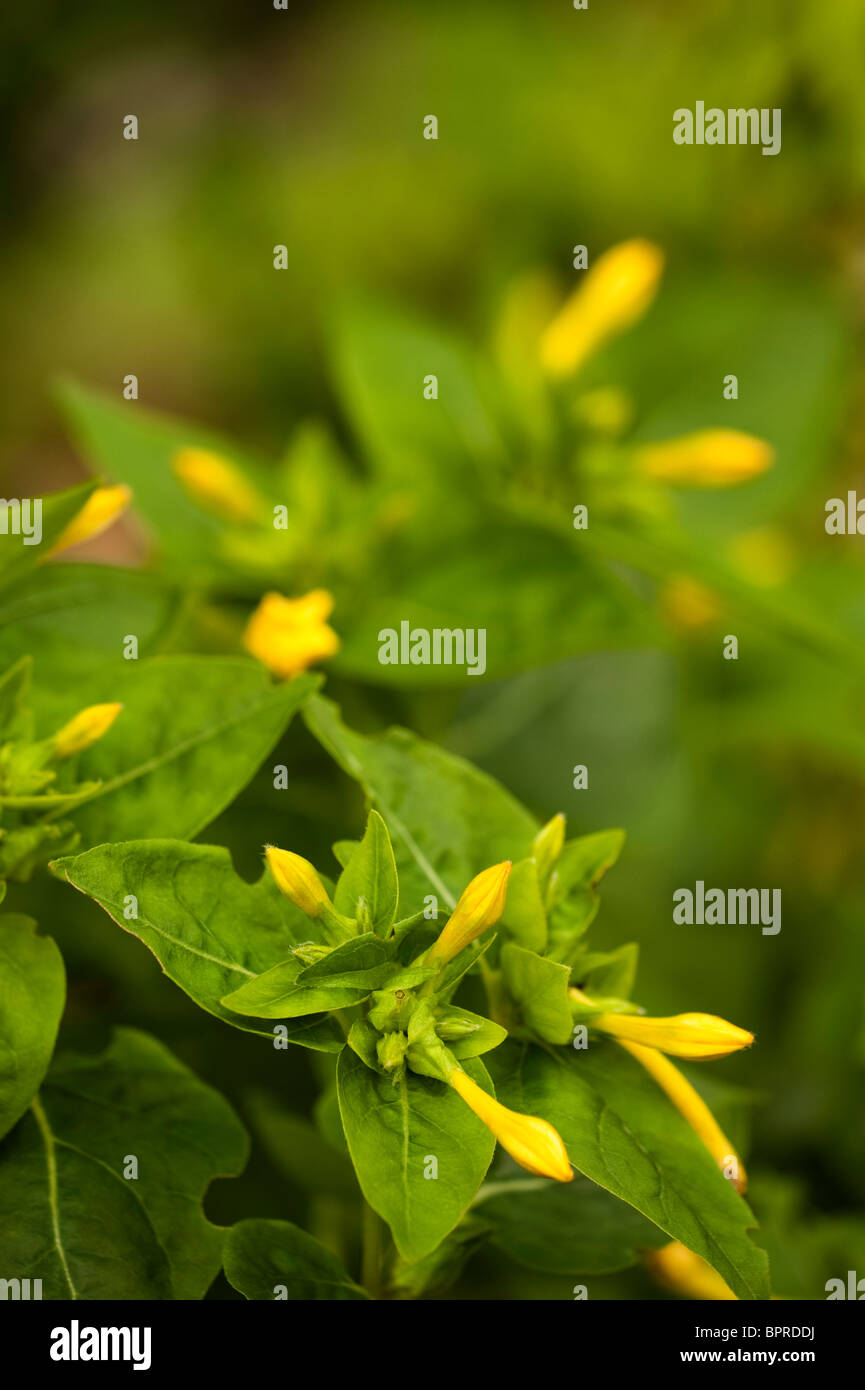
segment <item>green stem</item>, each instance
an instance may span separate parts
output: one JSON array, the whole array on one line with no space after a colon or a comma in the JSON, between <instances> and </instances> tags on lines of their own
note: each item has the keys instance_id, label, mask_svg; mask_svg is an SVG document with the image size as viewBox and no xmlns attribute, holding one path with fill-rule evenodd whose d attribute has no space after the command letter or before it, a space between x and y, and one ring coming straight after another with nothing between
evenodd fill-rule
<instances>
[{"instance_id":1,"label":"green stem","mask_svg":"<svg viewBox=\"0 0 865 1390\"><path fill-rule=\"evenodd\" d=\"M372 1298L379 1299L382 1295L382 1270L384 1251L384 1224L368 1203L364 1202L362 1222L362 1253L361 1282Z\"/></svg>"}]
</instances>

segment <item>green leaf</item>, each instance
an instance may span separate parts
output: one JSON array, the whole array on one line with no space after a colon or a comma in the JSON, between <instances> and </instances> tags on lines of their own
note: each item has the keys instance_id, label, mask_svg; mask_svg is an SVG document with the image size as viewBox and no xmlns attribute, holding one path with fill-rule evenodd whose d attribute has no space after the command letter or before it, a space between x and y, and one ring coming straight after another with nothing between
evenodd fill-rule
<instances>
[{"instance_id":1,"label":"green leaf","mask_svg":"<svg viewBox=\"0 0 865 1390\"><path fill-rule=\"evenodd\" d=\"M625 838L624 831L618 829L599 832L566 842L548 885L549 933L549 952L558 959L571 964L576 957L580 940L598 912L600 901L596 888L599 881L619 857Z\"/></svg>"},{"instance_id":2,"label":"green leaf","mask_svg":"<svg viewBox=\"0 0 865 1390\"><path fill-rule=\"evenodd\" d=\"M341 398L376 473L403 483L410 479L415 487L436 484L442 472L463 490L466 483L465 459L490 466L502 447L478 391L472 368L462 348L445 334L398 311L365 302L352 305L343 312L337 325L335 363L337 383ZM438 374L442 398L428 401L423 394L424 379L431 370Z\"/></svg>"},{"instance_id":3,"label":"green leaf","mask_svg":"<svg viewBox=\"0 0 865 1390\"><path fill-rule=\"evenodd\" d=\"M225 1273L229 1283L249 1300L330 1301L367 1300L368 1294L352 1281L334 1255L307 1233L291 1223L277 1220L250 1219L236 1223L228 1233L225 1245Z\"/></svg>"},{"instance_id":4,"label":"green leaf","mask_svg":"<svg viewBox=\"0 0 865 1390\"><path fill-rule=\"evenodd\" d=\"M543 1116L559 1130L573 1165L588 1178L635 1208L664 1231L708 1261L741 1299L769 1298L767 1259L746 1233L756 1225L751 1212L682 1116L635 1060L613 1042L595 1042L586 1052L564 1047L554 1053L532 1044L508 1043L491 1055L491 1067L501 1101L517 1110Z\"/></svg>"},{"instance_id":5,"label":"green leaf","mask_svg":"<svg viewBox=\"0 0 865 1390\"><path fill-rule=\"evenodd\" d=\"M43 561L66 527L82 508L97 486L95 480L41 498L41 538L37 544L25 543L25 536L12 533L10 519L4 518L7 528L0 539L0 587L16 581Z\"/></svg>"},{"instance_id":6,"label":"green leaf","mask_svg":"<svg viewBox=\"0 0 865 1390\"><path fill-rule=\"evenodd\" d=\"M399 876L402 910L406 915L422 906L424 896L431 893L450 909L470 880L481 870L503 860L524 858L539 824L499 784L467 762L399 728L371 739L355 733L345 726L334 703L316 695L304 706L304 717L312 733L345 771L357 781L380 811L393 837Z\"/></svg>"},{"instance_id":7,"label":"green leaf","mask_svg":"<svg viewBox=\"0 0 865 1390\"><path fill-rule=\"evenodd\" d=\"M509 995L516 1005L522 1026L540 1040L555 1044L566 1044L571 1041L573 1030L573 1013L567 994L570 978L570 968L538 955L512 943L508 943L502 948L501 957L502 972Z\"/></svg>"},{"instance_id":8,"label":"green leaf","mask_svg":"<svg viewBox=\"0 0 865 1390\"><path fill-rule=\"evenodd\" d=\"M630 999L635 981L639 952L638 943L627 943L610 952L586 952L577 957L571 977L591 997L613 996L622 999Z\"/></svg>"},{"instance_id":9,"label":"green leaf","mask_svg":"<svg viewBox=\"0 0 865 1390\"><path fill-rule=\"evenodd\" d=\"M202 1008L234 1026L274 1039L274 1029L244 1021L221 1003L243 981L252 980L285 958L287 949L309 937L311 924L277 889L268 871L253 885L236 875L228 850L176 841L146 840L97 847L81 855L54 861L52 871L98 902L121 927L139 937L158 959L164 972ZM338 1051L344 1041L339 1027L330 1020L314 1017L285 1025L288 1040L317 1050Z\"/></svg>"},{"instance_id":10,"label":"green leaf","mask_svg":"<svg viewBox=\"0 0 865 1390\"><path fill-rule=\"evenodd\" d=\"M503 924L521 945L532 951L543 953L547 942L547 918L538 877L537 865L534 859L528 858L514 865L508 880L507 895Z\"/></svg>"},{"instance_id":11,"label":"green leaf","mask_svg":"<svg viewBox=\"0 0 865 1390\"><path fill-rule=\"evenodd\" d=\"M22 724L27 706L27 698L30 687L32 668L32 659L26 655L5 671L0 679L0 737L7 740L17 736L23 736Z\"/></svg>"},{"instance_id":12,"label":"green leaf","mask_svg":"<svg viewBox=\"0 0 865 1390\"><path fill-rule=\"evenodd\" d=\"M362 841L347 863L338 881L334 901L336 909L352 919L363 913L362 924L382 936L386 936L397 915L399 888L396 864L388 830L380 815L372 809L369 814L366 830Z\"/></svg>"},{"instance_id":13,"label":"green leaf","mask_svg":"<svg viewBox=\"0 0 865 1390\"><path fill-rule=\"evenodd\" d=\"M176 620L180 601L177 594L153 575L101 565L50 564L29 575L6 593L0 606L0 668L34 652L34 682L30 697L33 709L46 728L54 730L79 709L93 703L117 699L113 693L135 663L124 659L124 641L129 634L137 636L141 660L151 657L164 645Z\"/></svg>"},{"instance_id":14,"label":"green leaf","mask_svg":"<svg viewBox=\"0 0 865 1390\"><path fill-rule=\"evenodd\" d=\"M0 1139L20 1119L41 1084L50 1062L65 1000L65 973L61 953L52 938L36 936L36 924L26 917L11 914L0 916Z\"/></svg>"},{"instance_id":15,"label":"green leaf","mask_svg":"<svg viewBox=\"0 0 865 1390\"><path fill-rule=\"evenodd\" d=\"M213 1177L237 1175L247 1159L246 1134L227 1102L199 1080L157 1041L133 1030L121 1029L102 1055L58 1057L32 1109L0 1147L0 1264L7 1277L42 1278L45 1299L201 1299L220 1268L223 1232L205 1219L200 1204ZM137 1177L132 1177L131 1159L137 1159Z\"/></svg>"},{"instance_id":16,"label":"green leaf","mask_svg":"<svg viewBox=\"0 0 865 1390\"><path fill-rule=\"evenodd\" d=\"M368 1069L352 1050L346 1048L339 1058L337 1075L340 1110L349 1150L366 1200L390 1226L399 1252L407 1260L417 1260L430 1253L459 1221L475 1194L491 1161L495 1142L490 1132L447 1084L406 1071L397 1083ZM464 1070L487 1091L492 1089L482 1063L469 1061ZM424 1177L434 1158L437 1163L437 1177Z\"/></svg>"},{"instance_id":17,"label":"green leaf","mask_svg":"<svg viewBox=\"0 0 865 1390\"><path fill-rule=\"evenodd\" d=\"M183 447L203 448L228 458L240 471L251 477L260 490L266 483L266 473L257 462L242 454L236 444L196 424L150 412L138 404L130 405L74 383L64 383L59 397L81 448L96 470L133 487L135 508L155 536L164 556L178 573L198 578L217 573L217 542L225 526L192 501L172 471L172 456Z\"/></svg>"},{"instance_id":18,"label":"green leaf","mask_svg":"<svg viewBox=\"0 0 865 1390\"><path fill-rule=\"evenodd\" d=\"M595 1184L582 1178L565 1185L540 1178L524 1177L484 1185L472 1210L492 1225L491 1242L511 1258L531 1268L555 1274L607 1274L635 1264L643 1248L655 1248L668 1242L668 1236L634 1209Z\"/></svg>"},{"instance_id":19,"label":"green leaf","mask_svg":"<svg viewBox=\"0 0 865 1390\"><path fill-rule=\"evenodd\" d=\"M244 658L175 656L128 664L110 695L125 706L107 735L78 757L76 776L101 782L75 813L75 823L86 845L141 837L192 838L225 808L252 777L304 701L319 683L316 676L304 676L276 686L261 666Z\"/></svg>"},{"instance_id":20,"label":"green leaf","mask_svg":"<svg viewBox=\"0 0 865 1390\"><path fill-rule=\"evenodd\" d=\"M442 1024L471 1024L474 1030L454 1039L445 1034L444 1040L450 1052L459 1060L480 1056L498 1046L507 1039L507 1030L491 1020L457 1006L450 1005L437 1011L437 1027Z\"/></svg>"},{"instance_id":21,"label":"green leaf","mask_svg":"<svg viewBox=\"0 0 865 1390\"><path fill-rule=\"evenodd\" d=\"M265 1018L287 1018L351 1006L362 1001L372 990L382 988L399 969L399 965L391 960L387 947L374 933L367 933L343 943L318 962L306 967L295 957L280 963L226 996L222 1001L225 1006L240 1013Z\"/></svg>"}]
</instances>

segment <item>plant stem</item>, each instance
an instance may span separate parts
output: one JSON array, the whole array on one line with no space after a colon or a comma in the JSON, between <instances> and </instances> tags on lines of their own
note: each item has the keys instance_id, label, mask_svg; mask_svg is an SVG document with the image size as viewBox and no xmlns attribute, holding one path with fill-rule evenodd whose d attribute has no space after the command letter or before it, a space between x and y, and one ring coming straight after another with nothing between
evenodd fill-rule
<instances>
[{"instance_id":1,"label":"plant stem","mask_svg":"<svg viewBox=\"0 0 865 1390\"><path fill-rule=\"evenodd\" d=\"M361 1283L373 1299L380 1299L382 1292L382 1268L384 1249L384 1227L381 1220L368 1203L364 1202L362 1222L362 1254Z\"/></svg>"}]
</instances>

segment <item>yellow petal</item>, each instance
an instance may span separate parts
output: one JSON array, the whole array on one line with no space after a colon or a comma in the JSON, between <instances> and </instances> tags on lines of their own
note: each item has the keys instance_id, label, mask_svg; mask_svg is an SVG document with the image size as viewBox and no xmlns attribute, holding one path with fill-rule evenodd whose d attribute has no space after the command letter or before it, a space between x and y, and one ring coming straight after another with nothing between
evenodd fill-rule
<instances>
[{"instance_id":1,"label":"yellow petal","mask_svg":"<svg viewBox=\"0 0 865 1390\"><path fill-rule=\"evenodd\" d=\"M98 487L90 496L84 505L63 531L48 553L53 555L92 538L108 528L127 507L132 497L132 490L124 485Z\"/></svg>"},{"instance_id":2,"label":"yellow petal","mask_svg":"<svg viewBox=\"0 0 865 1390\"><path fill-rule=\"evenodd\" d=\"M106 703L88 707L77 714L52 737L54 756L61 759L67 758L89 747L103 737L112 724L123 707L120 703Z\"/></svg>"},{"instance_id":3,"label":"yellow petal","mask_svg":"<svg viewBox=\"0 0 865 1390\"><path fill-rule=\"evenodd\" d=\"M313 865L297 854L271 846L266 846L267 864L280 890L296 906L308 916L315 918L330 901L322 882Z\"/></svg>"},{"instance_id":4,"label":"yellow petal","mask_svg":"<svg viewBox=\"0 0 865 1390\"><path fill-rule=\"evenodd\" d=\"M645 312L654 298L663 269L664 257L659 248L647 240L634 239L614 247L603 254L584 276L582 282L547 328L541 340L541 362L550 375L559 378L573 374L588 357L610 338L633 325Z\"/></svg>"},{"instance_id":5,"label":"yellow petal","mask_svg":"<svg viewBox=\"0 0 865 1390\"><path fill-rule=\"evenodd\" d=\"M669 1059L653 1048L639 1045L619 1038L619 1042L649 1073L688 1122L721 1168L742 1194L746 1190L747 1178L743 1165L703 1099L692 1085Z\"/></svg>"},{"instance_id":6,"label":"yellow petal","mask_svg":"<svg viewBox=\"0 0 865 1390\"><path fill-rule=\"evenodd\" d=\"M250 618L244 633L243 642L247 650L281 678L289 678L317 663L334 655L339 649L339 637L325 622L333 607L333 598L327 591L319 589L293 601L273 592L265 595Z\"/></svg>"},{"instance_id":7,"label":"yellow petal","mask_svg":"<svg viewBox=\"0 0 865 1390\"><path fill-rule=\"evenodd\" d=\"M627 1040L690 1060L711 1060L726 1056L752 1044L755 1039L752 1034L716 1016L699 1013L687 1013L665 1018L657 1018L620 1014L604 1013L591 1019L591 1025L619 1039Z\"/></svg>"},{"instance_id":8,"label":"yellow petal","mask_svg":"<svg viewBox=\"0 0 865 1390\"><path fill-rule=\"evenodd\" d=\"M441 934L428 953L427 959L431 963L446 963L501 918L505 905L508 880L512 866L511 861L505 861L483 871L472 880L464 891Z\"/></svg>"},{"instance_id":9,"label":"yellow petal","mask_svg":"<svg viewBox=\"0 0 865 1390\"><path fill-rule=\"evenodd\" d=\"M224 457L205 449L189 447L179 450L172 458L172 469L187 493L195 502L226 521L253 522L262 520L265 504L259 493L238 468Z\"/></svg>"},{"instance_id":10,"label":"yellow petal","mask_svg":"<svg viewBox=\"0 0 865 1390\"><path fill-rule=\"evenodd\" d=\"M539 1176L552 1178L562 1182L572 1181L573 1173L564 1143L555 1128L543 1119L513 1112L489 1095L462 1070L457 1067L450 1076L451 1085L494 1135L503 1148L526 1170Z\"/></svg>"},{"instance_id":11,"label":"yellow petal","mask_svg":"<svg viewBox=\"0 0 865 1390\"><path fill-rule=\"evenodd\" d=\"M635 466L644 475L655 480L687 486L726 486L753 479L767 470L773 461L774 452L770 445L758 438L738 431L721 429L702 431L678 438L642 447L635 452Z\"/></svg>"},{"instance_id":12,"label":"yellow petal","mask_svg":"<svg viewBox=\"0 0 865 1390\"><path fill-rule=\"evenodd\" d=\"M737 1297L717 1272L706 1261L679 1242L675 1241L643 1256L645 1264L660 1282L673 1291L697 1300L736 1301Z\"/></svg>"}]
</instances>

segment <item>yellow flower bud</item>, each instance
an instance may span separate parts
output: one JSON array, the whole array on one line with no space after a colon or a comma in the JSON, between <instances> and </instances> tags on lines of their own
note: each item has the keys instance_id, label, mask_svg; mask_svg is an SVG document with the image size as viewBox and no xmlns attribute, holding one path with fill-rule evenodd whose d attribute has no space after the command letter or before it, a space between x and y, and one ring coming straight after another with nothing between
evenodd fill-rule
<instances>
[{"instance_id":1,"label":"yellow flower bud","mask_svg":"<svg viewBox=\"0 0 865 1390\"><path fill-rule=\"evenodd\" d=\"M481 872L469 884L459 899L449 920L440 935L427 954L427 963L444 965L501 918L505 905L508 880L512 866L511 861L505 861Z\"/></svg>"},{"instance_id":2,"label":"yellow flower bud","mask_svg":"<svg viewBox=\"0 0 865 1390\"><path fill-rule=\"evenodd\" d=\"M132 490L124 485L98 487L90 496L84 505L63 531L48 553L53 555L93 538L109 527L128 505L132 497Z\"/></svg>"},{"instance_id":3,"label":"yellow flower bud","mask_svg":"<svg viewBox=\"0 0 865 1390\"><path fill-rule=\"evenodd\" d=\"M651 479L678 485L711 487L732 485L755 478L767 470L773 461L774 451L765 441L739 431L720 429L701 431L675 439L641 447L635 452L635 467L643 474Z\"/></svg>"},{"instance_id":4,"label":"yellow flower bud","mask_svg":"<svg viewBox=\"0 0 865 1390\"><path fill-rule=\"evenodd\" d=\"M718 1017L700 1013L687 1013L665 1018L658 1018L610 1013L603 1013L591 1019L591 1025L619 1039L637 1043L689 1060L712 1060L726 1056L752 1044L755 1039L752 1034Z\"/></svg>"},{"instance_id":5,"label":"yellow flower bud","mask_svg":"<svg viewBox=\"0 0 865 1390\"><path fill-rule=\"evenodd\" d=\"M549 1177L561 1182L571 1182L573 1173L564 1143L555 1128L543 1119L513 1112L489 1095L458 1067L450 1075L450 1083L465 1102L491 1131L504 1149L526 1170L541 1177Z\"/></svg>"},{"instance_id":6,"label":"yellow flower bud","mask_svg":"<svg viewBox=\"0 0 865 1390\"><path fill-rule=\"evenodd\" d=\"M330 900L317 872L311 863L297 854L271 846L266 846L266 857L268 866L279 889L294 905L311 918L317 918L325 907L330 906Z\"/></svg>"},{"instance_id":7,"label":"yellow flower bud","mask_svg":"<svg viewBox=\"0 0 865 1390\"><path fill-rule=\"evenodd\" d=\"M334 655L339 649L339 638L326 621L333 607L333 598L326 590L317 589L298 599L290 600L273 591L265 595L251 616L244 632L243 643L248 651L281 678L293 677L318 662Z\"/></svg>"},{"instance_id":8,"label":"yellow flower bud","mask_svg":"<svg viewBox=\"0 0 865 1390\"><path fill-rule=\"evenodd\" d=\"M730 1173L732 1181L741 1194L746 1190L747 1178L744 1167L702 1097L669 1059L653 1048L619 1039L620 1044L645 1068L688 1122L725 1174Z\"/></svg>"},{"instance_id":9,"label":"yellow flower bud","mask_svg":"<svg viewBox=\"0 0 865 1390\"><path fill-rule=\"evenodd\" d=\"M234 464L217 454L205 449L189 447L179 450L174 456L171 464L174 473L191 499L223 520L243 523L261 521L265 504L259 493Z\"/></svg>"},{"instance_id":10,"label":"yellow flower bud","mask_svg":"<svg viewBox=\"0 0 865 1390\"><path fill-rule=\"evenodd\" d=\"M111 726L123 707L120 703L105 703L86 708L77 714L52 737L51 742L54 756L59 759L65 759L91 746L101 738Z\"/></svg>"},{"instance_id":11,"label":"yellow flower bud","mask_svg":"<svg viewBox=\"0 0 865 1390\"><path fill-rule=\"evenodd\" d=\"M721 604L713 592L700 582L687 575L673 575L664 583L659 595L660 605L667 619L678 629L687 631L699 628L719 617L723 610Z\"/></svg>"},{"instance_id":12,"label":"yellow flower bud","mask_svg":"<svg viewBox=\"0 0 865 1390\"><path fill-rule=\"evenodd\" d=\"M693 1299L720 1301L736 1301L737 1297L717 1272L703 1259L678 1241L674 1241L656 1250L644 1253L644 1262L652 1274L669 1289Z\"/></svg>"},{"instance_id":13,"label":"yellow flower bud","mask_svg":"<svg viewBox=\"0 0 865 1390\"><path fill-rule=\"evenodd\" d=\"M566 820L562 813L557 813L550 821L545 824L532 841L531 854L536 862L538 875L543 879L559 858L564 844Z\"/></svg>"},{"instance_id":14,"label":"yellow flower bud","mask_svg":"<svg viewBox=\"0 0 865 1390\"><path fill-rule=\"evenodd\" d=\"M575 372L589 356L609 339L630 327L644 314L654 298L663 268L664 258L659 248L646 240L634 239L609 249L584 276L580 285L546 329L540 347L542 365L551 376L562 378Z\"/></svg>"}]
</instances>

